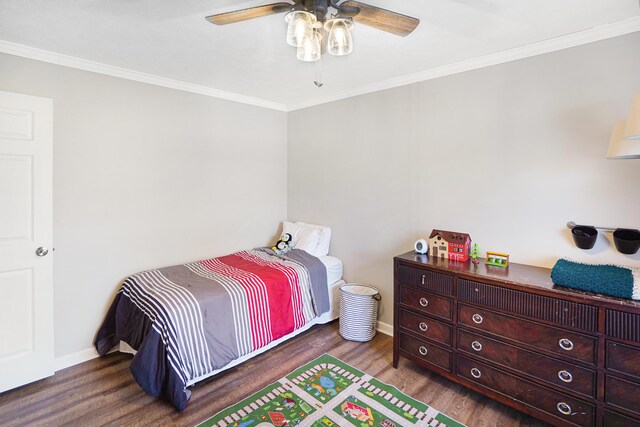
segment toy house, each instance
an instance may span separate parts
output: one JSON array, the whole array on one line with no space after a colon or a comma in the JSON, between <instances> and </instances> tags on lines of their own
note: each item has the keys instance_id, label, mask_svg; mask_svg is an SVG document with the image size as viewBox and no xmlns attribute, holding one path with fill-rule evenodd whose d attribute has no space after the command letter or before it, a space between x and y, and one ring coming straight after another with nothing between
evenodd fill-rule
<instances>
[{"instance_id":1,"label":"toy house","mask_svg":"<svg viewBox=\"0 0 640 427\"><path fill-rule=\"evenodd\" d=\"M469 235L465 233L453 232L434 229L429 238L429 245L432 257L445 259L446 258L458 261L467 261L469 258L471 243L471 239Z\"/></svg>"},{"instance_id":2,"label":"toy house","mask_svg":"<svg viewBox=\"0 0 640 427\"><path fill-rule=\"evenodd\" d=\"M347 401L342 404L341 409L344 416L349 416L358 420L362 422L373 421L373 416L369 408L365 408L354 403Z\"/></svg>"},{"instance_id":3,"label":"toy house","mask_svg":"<svg viewBox=\"0 0 640 427\"><path fill-rule=\"evenodd\" d=\"M285 417L282 413L276 412L268 412L269 417L273 425L278 427L287 425L287 421Z\"/></svg>"}]
</instances>

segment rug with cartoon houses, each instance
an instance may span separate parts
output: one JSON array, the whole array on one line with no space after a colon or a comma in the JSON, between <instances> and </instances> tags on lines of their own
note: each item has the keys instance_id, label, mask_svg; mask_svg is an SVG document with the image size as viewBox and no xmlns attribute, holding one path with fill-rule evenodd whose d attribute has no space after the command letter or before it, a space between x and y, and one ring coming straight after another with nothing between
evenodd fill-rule
<instances>
[{"instance_id":1,"label":"rug with cartoon houses","mask_svg":"<svg viewBox=\"0 0 640 427\"><path fill-rule=\"evenodd\" d=\"M271 385L238 403L220 412L204 422L199 426L234 427L308 426L315 427L394 427L401 426L462 427L464 426L436 410L402 393L394 387L388 385L327 354L303 366Z\"/></svg>"}]
</instances>

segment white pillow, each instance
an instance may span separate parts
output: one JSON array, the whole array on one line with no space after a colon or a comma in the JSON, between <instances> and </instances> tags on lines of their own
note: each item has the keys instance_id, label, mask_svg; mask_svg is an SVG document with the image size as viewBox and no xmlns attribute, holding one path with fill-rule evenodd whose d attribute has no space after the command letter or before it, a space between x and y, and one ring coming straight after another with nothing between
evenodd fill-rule
<instances>
[{"instance_id":1,"label":"white pillow","mask_svg":"<svg viewBox=\"0 0 640 427\"><path fill-rule=\"evenodd\" d=\"M290 222L286 221L283 224L283 233L290 233L295 244L294 248L304 250L310 254L318 257L316 250L321 237L321 231L317 229L306 227L302 227Z\"/></svg>"},{"instance_id":2,"label":"white pillow","mask_svg":"<svg viewBox=\"0 0 640 427\"><path fill-rule=\"evenodd\" d=\"M309 224L299 221L295 223L295 224L301 227L318 230L322 233L321 234L318 245L314 252L315 252L315 256L319 257L328 255L330 246L331 236L331 228L319 225Z\"/></svg>"}]
</instances>

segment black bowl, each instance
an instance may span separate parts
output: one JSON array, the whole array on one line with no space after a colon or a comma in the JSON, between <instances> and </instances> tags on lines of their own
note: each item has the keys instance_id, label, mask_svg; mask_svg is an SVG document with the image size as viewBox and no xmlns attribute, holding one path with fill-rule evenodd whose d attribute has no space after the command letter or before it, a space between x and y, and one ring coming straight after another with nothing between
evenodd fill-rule
<instances>
[{"instance_id":1,"label":"black bowl","mask_svg":"<svg viewBox=\"0 0 640 427\"><path fill-rule=\"evenodd\" d=\"M636 229L620 229L615 230L613 234L615 246L620 253L627 254L635 254L640 248L640 231Z\"/></svg>"},{"instance_id":2,"label":"black bowl","mask_svg":"<svg viewBox=\"0 0 640 427\"><path fill-rule=\"evenodd\" d=\"M583 249L589 249L593 248L596 242L598 233L595 227L589 226L578 225L572 228L572 235L574 242L578 248Z\"/></svg>"}]
</instances>

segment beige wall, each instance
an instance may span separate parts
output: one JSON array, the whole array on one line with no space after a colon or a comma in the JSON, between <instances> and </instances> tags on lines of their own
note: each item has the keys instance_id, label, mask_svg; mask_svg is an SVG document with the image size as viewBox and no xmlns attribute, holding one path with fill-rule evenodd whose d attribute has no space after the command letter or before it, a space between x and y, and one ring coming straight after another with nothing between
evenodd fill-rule
<instances>
[{"instance_id":1,"label":"beige wall","mask_svg":"<svg viewBox=\"0 0 640 427\"><path fill-rule=\"evenodd\" d=\"M513 261L548 266L564 255L587 261L640 265L640 255L629 257L616 253L602 236L593 251L576 250L564 225L568 220L599 225L640 227L640 160L612 161L604 159L612 123L625 117L633 93L640 90L639 33L586 46L328 104L287 114L0 54L0 90L53 98L54 102L54 217L55 355L60 358L87 349L121 279L131 273L267 244L276 236L277 224L285 218L330 225L334 229L331 253L344 259L346 279L375 284L383 290L384 304L381 320L391 324L392 256L410 250L414 240L437 228L469 232L483 249L510 252ZM448 171L454 179L443 181L443 171Z\"/></svg>"},{"instance_id":2,"label":"beige wall","mask_svg":"<svg viewBox=\"0 0 640 427\"><path fill-rule=\"evenodd\" d=\"M609 136L615 122L627 116L633 94L640 90L640 32L630 35L553 53L292 112L288 118L288 219L330 225L333 229L331 253L344 260L346 279L380 286L383 296L382 322L392 323L392 256L411 250L415 239L426 238L433 228L468 232L482 249L510 253L512 261L550 267L560 256L591 262L608 262L639 266L640 255L622 256L601 236L595 248L586 252L576 248L565 225L567 221L614 227L640 227L640 160L605 160Z\"/></svg>"},{"instance_id":3,"label":"beige wall","mask_svg":"<svg viewBox=\"0 0 640 427\"><path fill-rule=\"evenodd\" d=\"M286 113L206 97L0 54L0 90L52 98L54 103L54 239L55 357L66 356L88 348L122 277L137 271L221 255L237 250L269 244L278 231L277 226L286 216Z\"/></svg>"}]
</instances>

